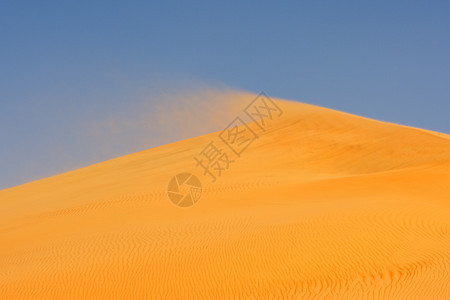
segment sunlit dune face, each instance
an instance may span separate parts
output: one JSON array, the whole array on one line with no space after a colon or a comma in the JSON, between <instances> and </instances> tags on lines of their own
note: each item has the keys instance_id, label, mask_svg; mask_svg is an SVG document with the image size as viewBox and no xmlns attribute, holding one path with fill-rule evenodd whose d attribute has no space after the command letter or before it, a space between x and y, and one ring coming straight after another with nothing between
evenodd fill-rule
<instances>
[{"instance_id":1,"label":"sunlit dune face","mask_svg":"<svg viewBox=\"0 0 450 300\"><path fill-rule=\"evenodd\" d=\"M232 99L231 114L220 114L218 131L122 157L0 192L0 299L450 299L450 235L450 139L447 135L376 121L310 105L277 99L273 99L282 111L264 130L251 123L246 124L259 136L238 155L220 139L220 134L257 96L237 93ZM213 140L234 162L213 181L195 160ZM214 117L214 106L205 110Z\"/></svg>"}]
</instances>

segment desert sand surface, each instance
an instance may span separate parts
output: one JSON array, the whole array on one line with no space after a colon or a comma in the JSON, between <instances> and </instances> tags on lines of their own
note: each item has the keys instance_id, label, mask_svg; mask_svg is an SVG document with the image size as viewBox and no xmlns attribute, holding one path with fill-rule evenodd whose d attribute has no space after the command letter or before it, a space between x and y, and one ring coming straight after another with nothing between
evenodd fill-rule
<instances>
[{"instance_id":1,"label":"desert sand surface","mask_svg":"<svg viewBox=\"0 0 450 300\"><path fill-rule=\"evenodd\" d=\"M258 136L239 156L227 150L233 161L214 183L194 159L222 132L215 132L147 150L48 178L0 191L0 299L356 299L450 299L450 139L448 135L369 119L307 104L277 99L276 103L282 112L260 129L255 122L248 125ZM179 207L170 201L167 192L168 182L175 175L184 172L193 173L202 183L202 197L191 207ZM256 95L244 95L237 101L244 109Z\"/></svg>"}]
</instances>

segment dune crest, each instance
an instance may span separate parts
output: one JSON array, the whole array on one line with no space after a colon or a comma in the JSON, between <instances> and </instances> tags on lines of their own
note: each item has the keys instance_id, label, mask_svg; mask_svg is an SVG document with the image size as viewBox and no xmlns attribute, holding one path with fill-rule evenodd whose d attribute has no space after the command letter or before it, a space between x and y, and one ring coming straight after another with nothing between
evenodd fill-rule
<instances>
[{"instance_id":1,"label":"dune crest","mask_svg":"<svg viewBox=\"0 0 450 300\"><path fill-rule=\"evenodd\" d=\"M263 130L252 123L247 124L259 136L239 155L228 152L233 161L214 183L193 160L210 142L219 139L217 132L154 148L48 178L0 191L0 299L450 299L450 140L447 135L373 120L311 105L278 99L276 103L284 112ZM167 190L170 178L184 172L192 173L201 181L202 191L201 198L190 207L178 207L168 199ZM240 95L243 109L256 96Z\"/></svg>"}]
</instances>

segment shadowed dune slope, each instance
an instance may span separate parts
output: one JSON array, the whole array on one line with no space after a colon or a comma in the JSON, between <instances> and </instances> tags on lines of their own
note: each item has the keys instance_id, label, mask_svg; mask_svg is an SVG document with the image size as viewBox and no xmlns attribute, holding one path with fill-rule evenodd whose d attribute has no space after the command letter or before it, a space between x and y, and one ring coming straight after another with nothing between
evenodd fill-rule
<instances>
[{"instance_id":1,"label":"shadowed dune slope","mask_svg":"<svg viewBox=\"0 0 450 300\"><path fill-rule=\"evenodd\" d=\"M275 100L284 113L270 121L264 131L253 123L248 125L259 136L239 157L227 151L233 161L215 183L193 159L212 141L226 149L214 133L158 147L45 179L0 191L0 299L450 299L450 136L443 134L377 121L310 105L282 100ZM191 207L179 208L167 198L167 184L173 175L188 171L200 179L203 189L201 199ZM240 102L244 108L255 96L243 95Z\"/></svg>"}]
</instances>

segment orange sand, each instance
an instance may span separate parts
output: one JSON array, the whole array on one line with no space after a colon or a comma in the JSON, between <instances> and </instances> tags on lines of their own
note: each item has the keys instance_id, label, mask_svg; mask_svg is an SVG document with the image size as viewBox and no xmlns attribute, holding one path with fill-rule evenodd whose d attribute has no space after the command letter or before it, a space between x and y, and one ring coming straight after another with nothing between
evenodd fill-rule
<instances>
[{"instance_id":1,"label":"orange sand","mask_svg":"<svg viewBox=\"0 0 450 300\"><path fill-rule=\"evenodd\" d=\"M259 137L213 184L192 159L219 133L198 137L151 149L24 185L0 191L0 298L9 300L30 299L450 299L450 136L372 120L306 104L276 100L285 113L273 121L265 133L258 131ZM190 171L202 181L203 195L193 207L179 208L169 201L165 190L172 175ZM243 96L242 108L252 99Z\"/></svg>"}]
</instances>

